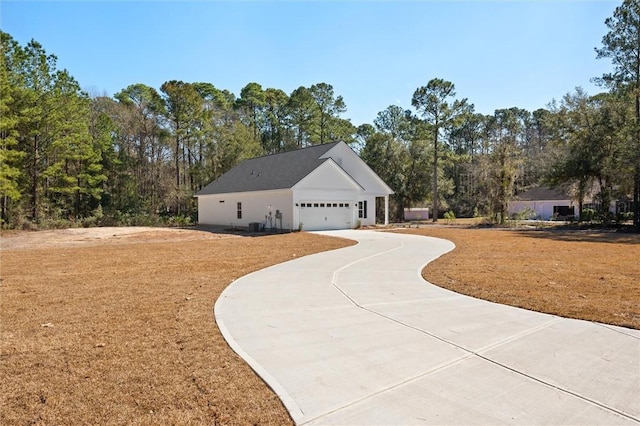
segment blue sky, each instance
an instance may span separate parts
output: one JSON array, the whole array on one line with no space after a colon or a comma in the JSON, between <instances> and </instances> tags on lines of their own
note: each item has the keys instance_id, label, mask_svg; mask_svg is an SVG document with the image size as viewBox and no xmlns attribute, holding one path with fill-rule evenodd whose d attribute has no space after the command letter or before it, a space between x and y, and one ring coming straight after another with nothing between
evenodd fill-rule
<instances>
[{"instance_id":1,"label":"blue sky","mask_svg":"<svg viewBox=\"0 0 640 426\"><path fill-rule=\"evenodd\" d=\"M459 99L465 97L482 113L491 114L497 108L519 107L534 110L580 86L593 95L600 90L589 80L611 70L611 63L607 59L595 60L594 47L600 47L602 36L608 31L603 22L621 2L611 0L465 1L218 1L68 1L3 1L0 5L0 27L22 44L34 38L58 58L58 67L68 69L84 89L92 93L112 95L131 84L143 83L158 89L163 82L174 79L190 82L208 82L239 95L241 88L251 81L292 93L295 88L322 82L332 84L337 95L342 95L348 108L343 118L350 118L354 124L371 123L378 113L393 103L410 110L413 91L436 77L454 82Z\"/></svg>"}]
</instances>

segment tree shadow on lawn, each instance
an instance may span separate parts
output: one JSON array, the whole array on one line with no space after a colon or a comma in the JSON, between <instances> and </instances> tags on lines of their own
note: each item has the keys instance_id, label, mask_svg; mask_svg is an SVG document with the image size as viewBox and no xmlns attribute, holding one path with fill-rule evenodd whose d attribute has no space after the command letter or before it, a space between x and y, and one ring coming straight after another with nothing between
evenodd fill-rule
<instances>
[{"instance_id":1,"label":"tree shadow on lawn","mask_svg":"<svg viewBox=\"0 0 640 426\"><path fill-rule=\"evenodd\" d=\"M565 242L582 242L605 243L640 245L640 234L623 233L612 230L570 230L564 229L542 230L537 229L533 230L514 230L513 232L525 237L537 238L541 239L562 241Z\"/></svg>"},{"instance_id":2,"label":"tree shadow on lawn","mask_svg":"<svg viewBox=\"0 0 640 426\"><path fill-rule=\"evenodd\" d=\"M246 227L235 227L212 225L195 225L192 229L199 231L207 232L215 234L222 234L233 235L243 237L260 237L277 235L288 234L296 231L286 229L282 230L278 229L262 229L259 231L251 231Z\"/></svg>"}]
</instances>

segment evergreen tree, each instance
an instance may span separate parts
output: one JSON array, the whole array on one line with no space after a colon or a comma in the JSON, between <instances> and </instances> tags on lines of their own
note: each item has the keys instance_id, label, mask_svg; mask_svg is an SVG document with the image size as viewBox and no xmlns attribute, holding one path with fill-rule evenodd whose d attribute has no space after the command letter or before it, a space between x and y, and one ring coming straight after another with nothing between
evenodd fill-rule
<instances>
[{"instance_id":1,"label":"evergreen tree","mask_svg":"<svg viewBox=\"0 0 640 426\"><path fill-rule=\"evenodd\" d=\"M633 179L634 227L636 232L640 232L640 2L636 0L624 0L622 4L616 8L612 16L605 21L605 25L609 28L609 32L602 38L602 48L596 48L597 58L611 58L615 71L604 75L598 80L615 91L628 93L634 105L635 117L630 133L632 137L630 143L632 147L629 151L632 156L631 160L633 164Z\"/></svg>"}]
</instances>

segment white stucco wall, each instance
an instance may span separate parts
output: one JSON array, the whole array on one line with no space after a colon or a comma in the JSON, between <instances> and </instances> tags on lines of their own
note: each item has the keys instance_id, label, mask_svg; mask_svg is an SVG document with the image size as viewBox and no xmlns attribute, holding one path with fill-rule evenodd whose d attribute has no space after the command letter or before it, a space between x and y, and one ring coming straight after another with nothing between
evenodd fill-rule
<instances>
[{"instance_id":1,"label":"white stucco wall","mask_svg":"<svg viewBox=\"0 0 640 426\"><path fill-rule=\"evenodd\" d=\"M366 218L358 218L358 211L356 208L356 221L359 220L362 226L376 225L376 213L375 208L376 210L375 196L365 194L361 194L358 198L358 202L367 200Z\"/></svg>"},{"instance_id":2,"label":"white stucco wall","mask_svg":"<svg viewBox=\"0 0 640 426\"><path fill-rule=\"evenodd\" d=\"M357 202L359 198L359 194L363 192L361 187L341 168L333 161L329 160L311 173L297 184L293 188L294 221L296 229L300 221L300 203L315 202L321 203L332 202L349 202L351 210L351 216L347 224L340 226L350 228L355 227L357 218Z\"/></svg>"},{"instance_id":3,"label":"white stucco wall","mask_svg":"<svg viewBox=\"0 0 640 426\"><path fill-rule=\"evenodd\" d=\"M548 220L552 218L554 213L553 206L574 206L576 216L579 215L578 207L568 200L543 200L539 201L513 201L509 203L509 207L508 209L509 215L516 214L525 211L528 207L535 212L535 216L539 217L543 220Z\"/></svg>"},{"instance_id":4,"label":"white stucco wall","mask_svg":"<svg viewBox=\"0 0 640 426\"><path fill-rule=\"evenodd\" d=\"M383 181L374 172L354 151L345 144L338 144L326 153L322 158L331 158L351 177L361 186L362 190L358 194L356 202L367 201L367 218L359 218L357 208L355 211L354 224L359 220L362 226L376 225L376 197L383 197L387 195L393 194L393 190Z\"/></svg>"},{"instance_id":5,"label":"white stucco wall","mask_svg":"<svg viewBox=\"0 0 640 426\"><path fill-rule=\"evenodd\" d=\"M267 219L267 226L269 226L268 217L272 217L271 223L276 226L275 214L278 209L282 212L282 229L296 229L298 224L294 224L293 195L291 190L278 190L276 191L263 191L209 195L198 196L198 223L205 225L216 225L246 227L252 222L265 223L265 215ZM242 219L237 218L237 202L242 202ZM278 220L277 227L281 226Z\"/></svg>"},{"instance_id":6,"label":"white stucco wall","mask_svg":"<svg viewBox=\"0 0 640 426\"><path fill-rule=\"evenodd\" d=\"M376 196L382 196L392 194L393 190L386 185L365 162L361 160L359 156L350 148L345 144L338 144L326 153L322 158L331 158L351 176L356 181L363 187L364 193Z\"/></svg>"}]
</instances>

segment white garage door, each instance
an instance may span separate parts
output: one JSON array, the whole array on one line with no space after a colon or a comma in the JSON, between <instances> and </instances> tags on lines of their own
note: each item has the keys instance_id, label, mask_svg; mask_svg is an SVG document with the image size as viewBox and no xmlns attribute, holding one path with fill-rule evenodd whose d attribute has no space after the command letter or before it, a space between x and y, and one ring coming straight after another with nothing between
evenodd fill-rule
<instances>
[{"instance_id":1,"label":"white garage door","mask_svg":"<svg viewBox=\"0 0 640 426\"><path fill-rule=\"evenodd\" d=\"M324 202L314 201L312 202L304 202L300 203L300 218L303 230L318 230L341 229L348 229L353 227L352 223L352 213L353 203L348 203L336 201Z\"/></svg>"}]
</instances>

